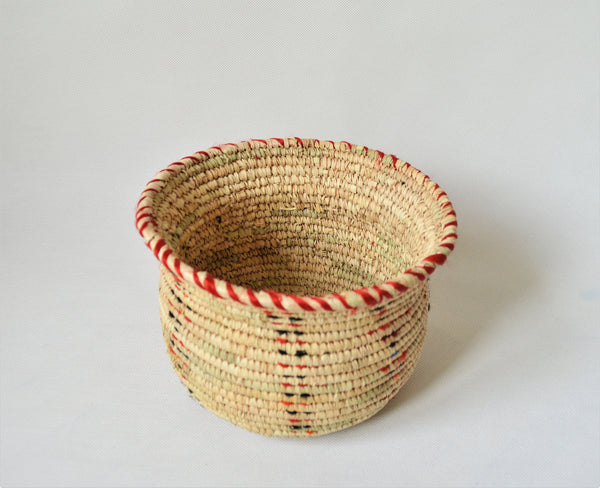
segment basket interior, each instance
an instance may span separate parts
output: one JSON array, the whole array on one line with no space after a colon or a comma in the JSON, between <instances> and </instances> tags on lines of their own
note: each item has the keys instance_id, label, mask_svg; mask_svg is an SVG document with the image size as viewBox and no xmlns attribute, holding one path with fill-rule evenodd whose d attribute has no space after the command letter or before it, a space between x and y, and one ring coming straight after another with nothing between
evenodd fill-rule
<instances>
[{"instance_id":1,"label":"basket interior","mask_svg":"<svg viewBox=\"0 0 600 488\"><path fill-rule=\"evenodd\" d=\"M317 296L369 286L393 279L432 252L442 236L442 212L431 191L412 173L398 170L369 155L349 151L312 147L264 148L239 150L187 166L173 175L155 198L153 212L161 235L180 258L196 269L210 272L213 276L254 290L269 289L284 293Z\"/></svg>"}]
</instances>

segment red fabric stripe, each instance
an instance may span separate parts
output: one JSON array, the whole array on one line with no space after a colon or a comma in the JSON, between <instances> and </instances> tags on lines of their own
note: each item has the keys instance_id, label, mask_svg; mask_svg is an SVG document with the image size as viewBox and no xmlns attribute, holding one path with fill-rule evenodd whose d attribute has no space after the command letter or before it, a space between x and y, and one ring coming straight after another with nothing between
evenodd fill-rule
<instances>
[{"instance_id":1,"label":"red fabric stripe","mask_svg":"<svg viewBox=\"0 0 600 488\"><path fill-rule=\"evenodd\" d=\"M142 194L148 192L158 192L158 190L154 188L147 188L142 191Z\"/></svg>"},{"instance_id":2,"label":"red fabric stripe","mask_svg":"<svg viewBox=\"0 0 600 488\"><path fill-rule=\"evenodd\" d=\"M184 348L185 348L185 347L182 341L181 341L176 337L174 333L172 333L171 337L175 340Z\"/></svg>"},{"instance_id":3,"label":"red fabric stripe","mask_svg":"<svg viewBox=\"0 0 600 488\"><path fill-rule=\"evenodd\" d=\"M144 230L151 222L151 220L147 220L149 221L144 222L140 228L139 229L139 233L142 234Z\"/></svg>"},{"instance_id":4,"label":"red fabric stripe","mask_svg":"<svg viewBox=\"0 0 600 488\"><path fill-rule=\"evenodd\" d=\"M333 311L333 310L327 301L319 297L310 297L314 300L321 305L321 307L325 310L329 311Z\"/></svg>"},{"instance_id":5,"label":"red fabric stripe","mask_svg":"<svg viewBox=\"0 0 600 488\"><path fill-rule=\"evenodd\" d=\"M391 286L401 293L404 293L407 289L408 291L408 287L398 282L394 281L388 281L390 282L386 282L386 284Z\"/></svg>"},{"instance_id":6,"label":"red fabric stripe","mask_svg":"<svg viewBox=\"0 0 600 488\"><path fill-rule=\"evenodd\" d=\"M150 196L146 194L146 190L144 190L141 195L138 201L137 205L139 206L142 202L143 201L148 198L152 198ZM152 189L152 191L154 191L156 192L157 190Z\"/></svg>"},{"instance_id":7,"label":"red fabric stripe","mask_svg":"<svg viewBox=\"0 0 600 488\"><path fill-rule=\"evenodd\" d=\"M251 289L247 289L247 294L250 301L253 306L260 308L264 308L257 298L253 291Z\"/></svg>"},{"instance_id":8,"label":"red fabric stripe","mask_svg":"<svg viewBox=\"0 0 600 488\"><path fill-rule=\"evenodd\" d=\"M449 201L445 203L442 207L442 209L444 209L450 206L451 206L451 201L450 203Z\"/></svg>"},{"instance_id":9,"label":"red fabric stripe","mask_svg":"<svg viewBox=\"0 0 600 488\"><path fill-rule=\"evenodd\" d=\"M426 261L434 263L440 265L444 264L447 258L447 256L443 254L434 254L425 258L424 261Z\"/></svg>"},{"instance_id":10,"label":"red fabric stripe","mask_svg":"<svg viewBox=\"0 0 600 488\"><path fill-rule=\"evenodd\" d=\"M196 270L194 270L193 273L194 282L201 288L204 289L204 286L200 280Z\"/></svg>"},{"instance_id":11,"label":"red fabric stripe","mask_svg":"<svg viewBox=\"0 0 600 488\"><path fill-rule=\"evenodd\" d=\"M379 330L383 330L382 331L387 329L388 328L392 325L392 322L390 322L386 323L386 324L379 327Z\"/></svg>"},{"instance_id":12,"label":"red fabric stripe","mask_svg":"<svg viewBox=\"0 0 600 488\"><path fill-rule=\"evenodd\" d=\"M447 196L446 192L442 191L438 196L437 198L438 202L440 200L442 196Z\"/></svg>"},{"instance_id":13,"label":"red fabric stripe","mask_svg":"<svg viewBox=\"0 0 600 488\"><path fill-rule=\"evenodd\" d=\"M456 212L453 210L451 211L450 212L445 215L447 216L455 216L456 218Z\"/></svg>"},{"instance_id":14,"label":"red fabric stripe","mask_svg":"<svg viewBox=\"0 0 600 488\"><path fill-rule=\"evenodd\" d=\"M274 304L278 309L282 310L286 310L284 306L282 305L281 300L281 295L278 293L274 291L270 290L266 290Z\"/></svg>"},{"instance_id":15,"label":"red fabric stripe","mask_svg":"<svg viewBox=\"0 0 600 488\"><path fill-rule=\"evenodd\" d=\"M156 244L154 249L154 253L158 260L158 256L160 251L166 244L166 243L163 239L159 239Z\"/></svg>"},{"instance_id":16,"label":"red fabric stripe","mask_svg":"<svg viewBox=\"0 0 600 488\"><path fill-rule=\"evenodd\" d=\"M148 213L143 213L143 214L137 217L136 220L136 225L139 224L139 221L144 218L148 217L152 218L152 214Z\"/></svg>"},{"instance_id":17,"label":"red fabric stripe","mask_svg":"<svg viewBox=\"0 0 600 488\"><path fill-rule=\"evenodd\" d=\"M443 243L439 246L441 247L445 247L451 250L453 250L455 246L454 245L453 243Z\"/></svg>"},{"instance_id":18,"label":"red fabric stripe","mask_svg":"<svg viewBox=\"0 0 600 488\"><path fill-rule=\"evenodd\" d=\"M445 229L450 226L457 226L457 221L455 221L457 220L453 221L444 225L443 229Z\"/></svg>"},{"instance_id":19,"label":"red fabric stripe","mask_svg":"<svg viewBox=\"0 0 600 488\"><path fill-rule=\"evenodd\" d=\"M251 139L251 141L255 141L263 143L263 144L267 144L266 140L260 139Z\"/></svg>"},{"instance_id":20,"label":"red fabric stripe","mask_svg":"<svg viewBox=\"0 0 600 488\"><path fill-rule=\"evenodd\" d=\"M300 145L301 146L303 147L303 143L301 138L297 137L295 137L296 140Z\"/></svg>"},{"instance_id":21,"label":"red fabric stripe","mask_svg":"<svg viewBox=\"0 0 600 488\"><path fill-rule=\"evenodd\" d=\"M289 364L282 363L278 363L279 366L283 368L288 368L289 366Z\"/></svg>"},{"instance_id":22,"label":"red fabric stripe","mask_svg":"<svg viewBox=\"0 0 600 488\"><path fill-rule=\"evenodd\" d=\"M433 266L419 266L419 268L421 268L425 270L428 274L432 274L435 269L435 267Z\"/></svg>"},{"instance_id":23,"label":"red fabric stripe","mask_svg":"<svg viewBox=\"0 0 600 488\"><path fill-rule=\"evenodd\" d=\"M378 300L373 297L367 292L363 289L355 289L354 292L358 294L363 300L367 305L374 305L378 303Z\"/></svg>"},{"instance_id":24,"label":"red fabric stripe","mask_svg":"<svg viewBox=\"0 0 600 488\"><path fill-rule=\"evenodd\" d=\"M386 298L392 298L392 295L388 292L387 291L380 288L376 285L373 286L373 287L377 292L380 295L381 299Z\"/></svg>"},{"instance_id":25,"label":"red fabric stripe","mask_svg":"<svg viewBox=\"0 0 600 488\"><path fill-rule=\"evenodd\" d=\"M174 263L174 267L177 274L181 277L182 277L182 275L180 267L181 262L179 258L175 258Z\"/></svg>"},{"instance_id":26,"label":"red fabric stripe","mask_svg":"<svg viewBox=\"0 0 600 488\"><path fill-rule=\"evenodd\" d=\"M145 205L147 206L144 206L140 208L139 207L136 213L136 216L141 212L146 209L151 208L151 206L149 205Z\"/></svg>"},{"instance_id":27,"label":"red fabric stripe","mask_svg":"<svg viewBox=\"0 0 600 488\"><path fill-rule=\"evenodd\" d=\"M272 139L276 141L282 146L284 146L284 140L281 138L274 138Z\"/></svg>"},{"instance_id":28,"label":"red fabric stripe","mask_svg":"<svg viewBox=\"0 0 600 488\"><path fill-rule=\"evenodd\" d=\"M456 233L452 233L450 234L449 234L443 237L442 240L445 240L449 238L458 238L458 237Z\"/></svg>"},{"instance_id":29,"label":"red fabric stripe","mask_svg":"<svg viewBox=\"0 0 600 488\"><path fill-rule=\"evenodd\" d=\"M418 278L421 282L422 281L426 278L425 277L422 273L418 273L418 272L411 270L409 270L405 272L405 274L409 274L414 276Z\"/></svg>"},{"instance_id":30,"label":"red fabric stripe","mask_svg":"<svg viewBox=\"0 0 600 488\"><path fill-rule=\"evenodd\" d=\"M204 286L206 290L216 297L221 298L222 298L220 294L217 292L214 279L208 272L204 281Z\"/></svg>"},{"instance_id":31,"label":"red fabric stripe","mask_svg":"<svg viewBox=\"0 0 600 488\"><path fill-rule=\"evenodd\" d=\"M171 256L172 252L170 249L167 249L163 254L162 259L162 263L163 263L165 267L169 268L168 263L167 265L167 260L170 254Z\"/></svg>"},{"instance_id":32,"label":"red fabric stripe","mask_svg":"<svg viewBox=\"0 0 600 488\"><path fill-rule=\"evenodd\" d=\"M227 282L226 284L226 288L229 296L231 298L235 301L239 303L243 303L239 298L237 294L233 288L231 284L232 283Z\"/></svg>"},{"instance_id":33,"label":"red fabric stripe","mask_svg":"<svg viewBox=\"0 0 600 488\"><path fill-rule=\"evenodd\" d=\"M346 300L343 296L337 293L333 293L333 296L339 300L343 305L345 308L350 309L354 308L349 305Z\"/></svg>"},{"instance_id":34,"label":"red fabric stripe","mask_svg":"<svg viewBox=\"0 0 600 488\"><path fill-rule=\"evenodd\" d=\"M314 308L303 299L301 297L293 295L287 295L296 302L303 310L310 311L314 311Z\"/></svg>"},{"instance_id":35,"label":"red fabric stripe","mask_svg":"<svg viewBox=\"0 0 600 488\"><path fill-rule=\"evenodd\" d=\"M199 151L195 154L202 154L207 157L205 158L210 158L210 156L208 152L204 151Z\"/></svg>"},{"instance_id":36,"label":"red fabric stripe","mask_svg":"<svg viewBox=\"0 0 600 488\"><path fill-rule=\"evenodd\" d=\"M393 168L396 169L397 169L396 167L398 160L398 159L395 155L391 154L390 155L391 159L392 157L393 163Z\"/></svg>"},{"instance_id":37,"label":"red fabric stripe","mask_svg":"<svg viewBox=\"0 0 600 488\"><path fill-rule=\"evenodd\" d=\"M284 338L280 337L276 339L278 343L279 342L283 344L288 343L288 340Z\"/></svg>"}]
</instances>

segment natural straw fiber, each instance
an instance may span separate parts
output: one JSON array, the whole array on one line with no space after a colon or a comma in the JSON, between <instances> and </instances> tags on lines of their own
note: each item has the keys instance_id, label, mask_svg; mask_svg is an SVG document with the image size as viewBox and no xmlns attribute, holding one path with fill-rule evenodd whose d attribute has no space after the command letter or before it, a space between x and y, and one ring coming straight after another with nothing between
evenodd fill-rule
<instances>
[{"instance_id":1,"label":"natural straw fiber","mask_svg":"<svg viewBox=\"0 0 600 488\"><path fill-rule=\"evenodd\" d=\"M456 215L445 193L424 174L394 156L349 143L289 138L250 141L213 147L173 163L151 180L142 194L136 215L138 230L161 263L159 291L161 319L169 356L182 382L202 405L220 416L244 428L268 436L314 436L341 430L373 416L396 394L412 374L423 345L429 305L429 275L446 260L456 240Z\"/></svg>"}]
</instances>

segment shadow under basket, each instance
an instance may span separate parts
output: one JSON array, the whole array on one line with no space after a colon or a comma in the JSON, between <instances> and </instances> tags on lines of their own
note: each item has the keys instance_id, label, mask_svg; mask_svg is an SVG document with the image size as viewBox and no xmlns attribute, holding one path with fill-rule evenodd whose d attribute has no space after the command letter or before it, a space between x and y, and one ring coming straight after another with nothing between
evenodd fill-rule
<instances>
[{"instance_id":1,"label":"shadow under basket","mask_svg":"<svg viewBox=\"0 0 600 488\"><path fill-rule=\"evenodd\" d=\"M213 147L177 161L158 173L141 194L136 215L137 228L161 264L159 295L161 320L168 353L179 378L200 403L219 416L250 431L269 436L301 437L321 435L349 427L374 415L398 392L413 372L424 342L429 302L429 275L446 260L456 241L456 215L445 192L421 172L392 155L349 143L294 138L245 141Z\"/></svg>"}]
</instances>

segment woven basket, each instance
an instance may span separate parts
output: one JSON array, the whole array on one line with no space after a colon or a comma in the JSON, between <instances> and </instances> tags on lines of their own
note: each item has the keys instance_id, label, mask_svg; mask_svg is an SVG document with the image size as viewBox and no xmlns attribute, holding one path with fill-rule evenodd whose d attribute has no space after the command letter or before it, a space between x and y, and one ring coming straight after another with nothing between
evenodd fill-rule
<instances>
[{"instance_id":1,"label":"woven basket","mask_svg":"<svg viewBox=\"0 0 600 488\"><path fill-rule=\"evenodd\" d=\"M270 436L314 436L341 430L373 416L396 394L412 374L423 346L429 303L428 276L447 259L456 239L456 215L445 193L424 174L394 156L349 143L289 138L251 141L213 147L171 164L150 181L140 197L136 217L139 231L161 264L159 291L162 326L168 353L180 380L200 403L216 414L248 430Z\"/></svg>"}]
</instances>

